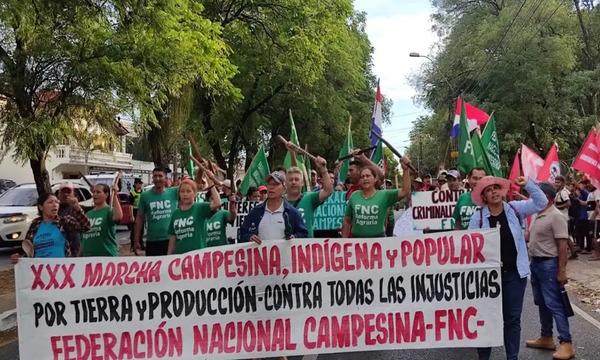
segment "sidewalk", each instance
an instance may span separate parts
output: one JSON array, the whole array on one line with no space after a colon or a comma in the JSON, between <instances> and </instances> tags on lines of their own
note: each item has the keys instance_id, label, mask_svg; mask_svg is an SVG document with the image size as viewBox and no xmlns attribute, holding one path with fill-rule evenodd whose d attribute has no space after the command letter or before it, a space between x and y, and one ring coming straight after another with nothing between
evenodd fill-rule
<instances>
[{"instance_id":1,"label":"sidewalk","mask_svg":"<svg viewBox=\"0 0 600 360\"><path fill-rule=\"evenodd\" d=\"M600 321L600 261L595 261L591 262L587 259L592 255L580 255L577 260L569 260L567 267L567 275L569 279L569 283L565 287L571 295L570 298L571 302L584 310L596 319ZM577 297L572 296L575 293Z\"/></svg>"}]
</instances>

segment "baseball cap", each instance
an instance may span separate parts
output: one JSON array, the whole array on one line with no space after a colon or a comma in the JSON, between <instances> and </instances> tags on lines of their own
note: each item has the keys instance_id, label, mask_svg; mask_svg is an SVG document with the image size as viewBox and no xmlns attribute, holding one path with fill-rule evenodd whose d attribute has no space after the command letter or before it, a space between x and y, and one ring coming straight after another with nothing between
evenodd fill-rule
<instances>
[{"instance_id":1,"label":"baseball cap","mask_svg":"<svg viewBox=\"0 0 600 360\"><path fill-rule=\"evenodd\" d=\"M423 183L423 180L419 177L417 177L414 181L419 183Z\"/></svg>"},{"instance_id":2,"label":"baseball cap","mask_svg":"<svg viewBox=\"0 0 600 360\"><path fill-rule=\"evenodd\" d=\"M222 182L222 186L224 186L228 188L231 188L231 180L227 179Z\"/></svg>"},{"instance_id":3,"label":"baseball cap","mask_svg":"<svg viewBox=\"0 0 600 360\"><path fill-rule=\"evenodd\" d=\"M551 198L554 198L556 195L557 191L556 186L548 182L541 182L539 183L538 184L539 188L544 192L544 194Z\"/></svg>"},{"instance_id":4,"label":"baseball cap","mask_svg":"<svg viewBox=\"0 0 600 360\"><path fill-rule=\"evenodd\" d=\"M311 174L312 176L312 174L317 175L316 169L315 171L313 168L310 172Z\"/></svg>"},{"instance_id":5,"label":"baseball cap","mask_svg":"<svg viewBox=\"0 0 600 360\"><path fill-rule=\"evenodd\" d=\"M262 185L258 187L258 189L260 192L265 191L267 191L267 187L263 185Z\"/></svg>"},{"instance_id":6,"label":"baseball cap","mask_svg":"<svg viewBox=\"0 0 600 360\"><path fill-rule=\"evenodd\" d=\"M285 176L280 172L276 171L266 176L265 181L269 182L272 178L274 180L279 184L283 184L285 181Z\"/></svg>"},{"instance_id":7,"label":"baseball cap","mask_svg":"<svg viewBox=\"0 0 600 360\"><path fill-rule=\"evenodd\" d=\"M74 187L72 183L70 182L66 182L60 186L58 190L59 192L63 190L64 189L68 189L72 192L74 192Z\"/></svg>"},{"instance_id":8,"label":"baseball cap","mask_svg":"<svg viewBox=\"0 0 600 360\"><path fill-rule=\"evenodd\" d=\"M449 170L446 176L447 177L452 177L456 179L460 178L460 173L459 175L458 171L454 170Z\"/></svg>"}]
</instances>

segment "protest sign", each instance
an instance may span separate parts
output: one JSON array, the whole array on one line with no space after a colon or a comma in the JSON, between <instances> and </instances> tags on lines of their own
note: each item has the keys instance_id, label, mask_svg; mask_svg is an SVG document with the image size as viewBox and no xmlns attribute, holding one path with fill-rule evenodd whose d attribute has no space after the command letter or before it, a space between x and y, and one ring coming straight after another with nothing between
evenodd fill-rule
<instances>
[{"instance_id":1,"label":"protest sign","mask_svg":"<svg viewBox=\"0 0 600 360\"><path fill-rule=\"evenodd\" d=\"M245 216L257 205L261 202L247 201L236 202L236 207L237 213L236 218L233 224L227 224L226 233L228 238L236 239L237 243L239 229L243 223ZM229 203L225 202L222 206L222 209L229 210Z\"/></svg>"},{"instance_id":2,"label":"protest sign","mask_svg":"<svg viewBox=\"0 0 600 360\"><path fill-rule=\"evenodd\" d=\"M346 192L333 192L331 196L322 204L317 208L314 214L313 230L335 230L342 227L344 217L346 208Z\"/></svg>"},{"instance_id":3,"label":"protest sign","mask_svg":"<svg viewBox=\"0 0 600 360\"><path fill-rule=\"evenodd\" d=\"M374 350L453 347L485 347L502 345L502 313L499 229L474 230L391 238L351 239L303 239L266 241L261 246L251 243L209 248L185 254L160 257L21 259L15 269L18 312L19 348L21 359L51 360L134 359L231 359Z\"/></svg>"},{"instance_id":4,"label":"protest sign","mask_svg":"<svg viewBox=\"0 0 600 360\"><path fill-rule=\"evenodd\" d=\"M432 230L450 230L454 228L454 220L452 217L458 198L466 191L462 189L458 191L443 190L420 192L412 192L412 199L413 226L415 230L422 230L428 228Z\"/></svg>"}]
</instances>

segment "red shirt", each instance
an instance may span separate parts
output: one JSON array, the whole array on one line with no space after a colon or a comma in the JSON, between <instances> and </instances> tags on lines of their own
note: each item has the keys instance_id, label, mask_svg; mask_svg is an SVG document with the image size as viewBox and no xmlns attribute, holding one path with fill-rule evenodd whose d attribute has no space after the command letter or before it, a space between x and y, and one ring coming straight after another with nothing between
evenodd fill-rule
<instances>
[{"instance_id":1,"label":"red shirt","mask_svg":"<svg viewBox=\"0 0 600 360\"><path fill-rule=\"evenodd\" d=\"M362 190L362 188L360 184L356 184L358 185L352 185L347 191L346 197L346 201L348 201L351 195L356 191L358 191Z\"/></svg>"}]
</instances>

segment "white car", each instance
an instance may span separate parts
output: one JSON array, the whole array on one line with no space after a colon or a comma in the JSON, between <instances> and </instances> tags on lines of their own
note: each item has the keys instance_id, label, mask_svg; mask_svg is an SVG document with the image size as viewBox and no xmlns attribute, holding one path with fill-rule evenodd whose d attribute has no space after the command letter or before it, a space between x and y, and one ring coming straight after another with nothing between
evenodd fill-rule
<instances>
[{"instance_id":1,"label":"white car","mask_svg":"<svg viewBox=\"0 0 600 360\"><path fill-rule=\"evenodd\" d=\"M0 247L19 246L24 239L32 220L38 217L37 201L38 197L36 186L34 183L27 183L18 185L5 192L0 197ZM93 207L92 196L88 187L73 181L72 184L75 190L75 195L83 208L89 208ZM61 184L57 183L52 185L52 191L56 192Z\"/></svg>"}]
</instances>

